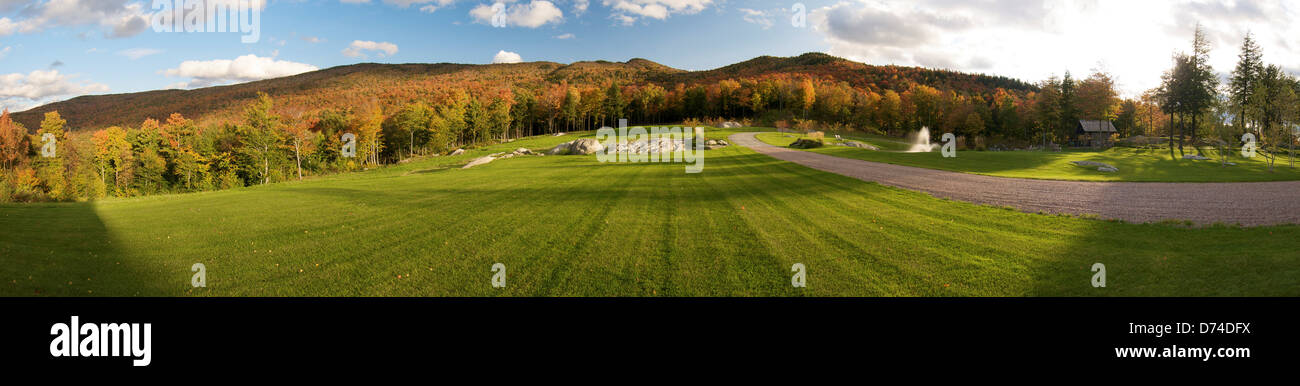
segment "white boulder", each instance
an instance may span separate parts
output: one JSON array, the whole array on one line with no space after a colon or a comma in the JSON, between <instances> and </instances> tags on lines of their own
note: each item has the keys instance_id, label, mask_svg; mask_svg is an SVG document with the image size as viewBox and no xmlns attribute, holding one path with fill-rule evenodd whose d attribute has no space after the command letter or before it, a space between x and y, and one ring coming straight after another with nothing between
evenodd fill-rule
<instances>
[{"instance_id":1,"label":"white boulder","mask_svg":"<svg viewBox=\"0 0 1300 386\"><path fill-rule=\"evenodd\" d=\"M470 162L461 168L463 169L467 169L482 165L487 164L495 160L497 158L489 155L475 159Z\"/></svg>"}]
</instances>

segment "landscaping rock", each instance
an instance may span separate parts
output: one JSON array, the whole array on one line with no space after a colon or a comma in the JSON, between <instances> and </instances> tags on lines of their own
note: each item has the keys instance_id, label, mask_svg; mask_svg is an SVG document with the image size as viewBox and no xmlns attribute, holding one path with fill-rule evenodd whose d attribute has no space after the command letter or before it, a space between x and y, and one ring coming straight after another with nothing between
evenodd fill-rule
<instances>
[{"instance_id":1,"label":"landscaping rock","mask_svg":"<svg viewBox=\"0 0 1300 386\"><path fill-rule=\"evenodd\" d=\"M1072 161L1072 163L1079 166L1092 167L1098 167L1097 171L1108 172L1118 172L1118 170L1115 166L1103 163L1090 161Z\"/></svg>"},{"instance_id":2,"label":"landscaping rock","mask_svg":"<svg viewBox=\"0 0 1300 386\"><path fill-rule=\"evenodd\" d=\"M1197 154L1187 154L1182 157L1182 158L1188 160L1211 160L1211 158L1205 157L1201 155Z\"/></svg>"},{"instance_id":3,"label":"landscaping rock","mask_svg":"<svg viewBox=\"0 0 1300 386\"><path fill-rule=\"evenodd\" d=\"M514 154L519 155L535 155L535 154L532 150L525 148L519 148L514 151Z\"/></svg>"},{"instance_id":4,"label":"landscaping rock","mask_svg":"<svg viewBox=\"0 0 1300 386\"><path fill-rule=\"evenodd\" d=\"M731 129L744 127L741 124L733 121L727 121L729 122L725 122L721 123L719 127L725 129Z\"/></svg>"},{"instance_id":5,"label":"landscaping rock","mask_svg":"<svg viewBox=\"0 0 1300 386\"><path fill-rule=\"evenodd\" d=\"M879 148L873 145L857 141L847 141L838 143L839 146L852 147L860 148L875 151L881 150Z\"/></svg>"},{"instance_id":6,"label":"landscaping rock","mask_svg":"<svg viewBox=\"0 0 1300 386\"><path fill-rule=\"evenodd\" d=\"M788 147L798 149L805 149L818 148L823 146L824 144L821 140L811 139L798 139Z\"/></svg>"},{"instance_id":7,"label":"landscaping rock","mask_svg":"<svg viewBox=\"0 0 1300 386\"><path fill-rule=\"evenodd\" d=\"M559 132L552 135L557 137L559 136L563 136L567 134L563 132Z\"/></svg>"},{"instance_id":8,"label":"landscaping rock","mask_svg":"<svg viewBox=\"0 0 1300 386\"><path fill-rule=\"evenodd\" d=\"M635 141L616 145L608 151L612 153L647 154L654 153L666 153L686 150L686 143L681 140L674 140L666 138L659 138L652 140L647 140Z\"/></svg>"},{"instance_id":9,"label":"landscaping rock","mask_svg":"<svg viewBox=\"0 0 1300 386\"><path fill-rule=\"evenodd\" d=\"M570 149L572 145L572 141L570 142L561 143L545 153L548 155L565 155L569 154Z\"/></svg>"},{"instance_id":10,"label":"landscaping rock","mask_svg":"<svg viewBox=\"0 0 1300 386\"><path fill-rule=\"evenodd\" d=\"M449 154L449 156L454 156L461 155L465 153L465 150L463 149L456 149L456 150Z\"/></svg>"},{"instance_id":11,"label":"landscaping rock","mask_svg":"<svg viewBox=\"0 0 1300 386\"><path fill-rule=\"evenodd\" d=\"M569 150L569 154L580 155L590 155L605 149L604 145L594 138L582 138L574 141L572 143Z\"/></svg>"},{"instance_id":12,"label":"landscaping rock","mask_svg":"<svg viewBox=\"0 0 1300 386\"><path fill-rule=\"evenodd\" d=\"M461 168L463 169L467 169L478 166L486 164L496 160L496 158L490 155L475 159L470 162Z\"/></svg>"}]
</instances>

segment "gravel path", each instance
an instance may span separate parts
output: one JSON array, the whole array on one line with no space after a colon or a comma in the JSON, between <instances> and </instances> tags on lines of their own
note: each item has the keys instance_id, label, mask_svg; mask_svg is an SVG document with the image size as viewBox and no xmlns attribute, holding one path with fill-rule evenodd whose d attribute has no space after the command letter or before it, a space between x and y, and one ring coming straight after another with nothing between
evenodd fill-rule
<instances>
[{"instance_id":1,"label":"gravel path","mask_svg":"<svg viewBox=\"0 0 1300 386\"><path fill-rule=\"evenodd\" d=\"M800 164L811 168L896 187L929 193L935 196L979 204L1013 207L1026 212L1062 213L1067 214L1094 214L1107 219L1116 219L1137 223L1171 220L1185 220L1204 225L1218 223L1252 226L1300 223L1300 181L1239 183L1149 183L1054 181L996 177L887 164L831 156L769 145L756 139L756 133L739 133L729 137L732 142L775 158Z\"/></svg>"}]
</instances>

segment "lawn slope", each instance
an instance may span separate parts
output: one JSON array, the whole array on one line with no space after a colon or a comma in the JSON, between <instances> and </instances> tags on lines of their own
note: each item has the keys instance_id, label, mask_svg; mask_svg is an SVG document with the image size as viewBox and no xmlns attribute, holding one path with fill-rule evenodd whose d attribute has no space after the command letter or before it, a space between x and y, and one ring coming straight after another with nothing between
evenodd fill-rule
<instances>
[{"instance_id":1,"label":"lawn slope","mask_svg":"<svg viewBox=\"0 0 1300 386\"><path fill-rule=\"evenodd\" d=\"M1127 148L1114 148L1103 151L1074 151L1052 152L1020 151L1011 152L959 151L956 158L943 158L939 152L921 153L903 153L897 151L906 149L901 143L880 137L868 137L861 140L876 145L887 151L876 151L840 146L830 146L805 150L833 156L908 166L1004 177L1062 180L1149 182L1251 182L1300 180L1300 169L1291 169L1285 159L1280 159L1271 173L1261 157L1246 159L1237 154L1230 157L1230 161L1239 165L1224 167L1217 161L1217 151L1206 148L1206 154L1216 161L1171 160L1168 149L1142 150ZM760 141L777 146L788 146L797 138L794 134L774 133L763 133L756 136ZM1117 167L1120 172L1106 173L1073 164L1072 161L1090 161L1106 163ZM1186 148L1187 154L1197 154L1194 148Z\"/></svg>"}]
</instances>

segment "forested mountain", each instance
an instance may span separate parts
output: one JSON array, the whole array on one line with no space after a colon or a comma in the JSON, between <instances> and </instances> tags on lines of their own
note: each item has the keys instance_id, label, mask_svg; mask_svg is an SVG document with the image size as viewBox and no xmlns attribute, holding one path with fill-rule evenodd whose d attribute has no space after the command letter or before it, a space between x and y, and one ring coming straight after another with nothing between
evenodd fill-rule
<instances>
[{"instance_id":1,"label":"forested mountain","mask_svg":"<svg viewBox=\"0 0 1300 386\"><path fill-rule=\"evenodd\" d=\"M510 89L521 88L544 94L544 89L565 85L587 88L603 87L612 82L628 87L654 84L667 90L711 85L722 80L815 78L820 83L845 83L861 91L878 92L893 90L902 93L917 84L968 95L991 95L998 89L1021 93L1035 89L1034 85L1008 78L911 67L867 65L819 53L810 53L795 57L785 58L766 56L712 70L692 72L676 69L645 59L633 59L623 63L603 61L577 62L568 65L550 62L486 65L449 64L359 64L335 67L288 77L190 90L163 90L121 94L82 96L11 114L14 120L29 128L37 128L45 113L57 110L66 121L70 130L90 130L113 126L138 125L147 119L166 120L172 113L180 113L202 125L234 123L241 118L241 109L256 98L257 92L264 92L275 98L278 105L310 112L355 107L361 103L380 104L387 110L415 102L445 97L452 90L461 88L477 95L483 90L508 93Z\"/></svg>"}]
</instances>

